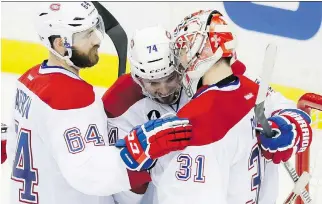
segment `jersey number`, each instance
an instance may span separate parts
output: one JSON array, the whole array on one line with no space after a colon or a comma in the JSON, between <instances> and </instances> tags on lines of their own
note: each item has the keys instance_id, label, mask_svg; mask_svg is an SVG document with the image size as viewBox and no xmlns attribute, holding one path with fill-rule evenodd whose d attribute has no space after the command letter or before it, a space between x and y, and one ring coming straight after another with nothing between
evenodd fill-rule
<instances>
[{"instance_id":1,"label":"jersey number","mask_svg":"<svg viewBox=\"0 0 322 204\"><path fill-rule=\"evenodd\" d=\"M85 2L81 3L82 6L86 9L87 9L91 6L88 2L84 1Z\"/></svg>"},{"instance_id":2,"label":"jersey number","mask_svg":"<svg viewBox=\"0 0 322 204\"><path fill-rule=\"evenodd\" d=\"M94 124L90 124L86 132L83 140L83 138L79 129L75 127L68 129L64 132L64 136L68 149L70 153L75 154L83 151L85 147L85 142L87 143L91 143L91 142L96 146L103 146L106 144L105 143L102 136L99 132L97 126Z\"/></svg>"},{"instance_id":3,"label":"jersey number","mask_svg":"<svg viewBox=\"0 0 322 204\"><path fill-rule=\"evenodd\" d=\"M180 164L179 171L177 171L176 170L175 175L178 180L185 181L189 180L191 178L192 164L192 160L193 160L189 154L180 154L177 158L177 162L181 163ZM199 155L194 159L196 166L196 172L194 176L194 182L199 182L203 183L205 182L204 169L205 156L203 155Z\"/></svg>"},{"instance_id":4,"label":"jersey number","mask_svg":"<svg viewBox=\"0 0 322 204\"><path fill-rule=\"evenodd\" d=\"M16 152L13 167L11 178L13 180L22 183L22 187L19 191L19 201L26 203L38 203L38 192L35 192L34 188L38 183L38 169L33 167L33 160L31 144L31 131L26 129L21 128L21 129L18 135L18 139Z\"/></svg>"},{"instance_id":5,"label":"jersey number","mask_svg":"<svg viewBox=\"0 0 322 204\"><path fill-rule=\"evenodd\" d=\"M253 148L249 158L248 170L255 168L255 174L253 174L251 182L251 191L256 191L256 201L258 198L259 190L261 182L261 174L260 155L260 151L258 145L256 144ZM251 200L246 203L255 203L255 201Z\"/></svg>"},{"instance_id":6,"label":"jersey number","mask_svg":"<svg viewBox=\"0 0 322 204\"><path fill-rule=\"evenodd\" d=\"M149 53L153 52L151 51L158 52L158 50L156 46L157 45L150 45L152 46L147 46L147 48L149 51Z\"/></svg>"}]
</instances>

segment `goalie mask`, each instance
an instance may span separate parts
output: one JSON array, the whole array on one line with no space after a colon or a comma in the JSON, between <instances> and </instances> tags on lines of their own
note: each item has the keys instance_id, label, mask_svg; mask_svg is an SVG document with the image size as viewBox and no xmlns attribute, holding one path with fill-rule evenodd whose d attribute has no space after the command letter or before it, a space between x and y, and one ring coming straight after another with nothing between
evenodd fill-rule
<instances>
[{"instance_id":1,"label":"goalie mask","mask_svg":"<svg viewBox=\"0 0 322 204\"><path fill-rule=\"evenodd\" d=\"M90 2L61 2L53 3L45 2L47 3L42 3L36 16L36 29L41 41L49 50L52 53L59 58L63 60L69 65L77 69L82 68L89 64L92 66L97 63L98 60L97 50L104 36L105 29L103 21L94 5ZM91 61L97 61L95 62L81 62L81 56L77 58L77 49L73 46L77 44L78 48L90 47L89 53L81 54L86 55L92 55L92 58L97 58ZM54 49L51 41L52 37L57 37L62 39L63 46L66 50L65 54L60 54Z\"/></svg>"},{"instance_id":2,"label":"goalie mask","mask_svg":"<svg viewBox=\"0 0 322 204\"><path fill-rule=\"evenodd\" d=\"M176 102L180 96L182 76L175 70L174 63L174 58L170 48L171 37L170 33L160 26L154 26L136 31L130 43L130 54L129 58L132 77L136 83L141 86L143 94L160 103L165 104L172 104Z\"/></svg>"},{"instance_id":3,"label":"goalie mask","mask_svg":"<svg viewBox=\"0 0 322 204\"><path fill-rule=\"evenodd\" d=\"M211 11L205 11L201 10L186 17L184 19L174 30L174 38L175 40L171 48L173 50L175 58L176 70L184 75L183 80L183 86L188 96L191 97L195 94L197 87L199 81L210 68L223 57L231 57L235 60L233 56L236 45L236 40L225 20L223 19L222 14L215 10Z\"/></svg>"}]
</instances>

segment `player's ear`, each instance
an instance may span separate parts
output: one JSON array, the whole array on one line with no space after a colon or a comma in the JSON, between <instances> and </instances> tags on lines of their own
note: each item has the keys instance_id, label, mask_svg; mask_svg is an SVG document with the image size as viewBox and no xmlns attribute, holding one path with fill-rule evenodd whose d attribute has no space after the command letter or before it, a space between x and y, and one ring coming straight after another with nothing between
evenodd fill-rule
<instances>
[{"instance_id":1,"label":"player's ear","mask_svg":"<svg viewBox=\"0 0 322 204\"><path fill-rule=\"evenodd\" d=\"M52 46L54 50L63 56L64 56L64 54L66 50L63 44L63 39L59 37L56 37L56 38L52 40Z\"/></svg>"}]
</instances>

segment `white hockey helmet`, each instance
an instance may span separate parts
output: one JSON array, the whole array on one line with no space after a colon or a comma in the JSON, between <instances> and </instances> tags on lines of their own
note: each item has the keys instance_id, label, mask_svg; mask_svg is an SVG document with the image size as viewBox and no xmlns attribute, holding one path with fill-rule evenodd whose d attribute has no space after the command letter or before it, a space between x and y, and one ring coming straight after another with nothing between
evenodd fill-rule
<instances>
[{"instance_id":1,"label":"white hockey helmet","mask_svg":"<svg viewBox=\"0 0 322 204\"><path fill-rule=\"evenodd\" d=\"M178 99L181 88L181 77L178 72L175 71L173 54L170 48L171 38L171 34L166 29L159 25L137 30L130 41L130 51L129 58L132 77L136 83L138 83L142 88L142 92L149 97L161 103L174 103ZM162 94L152 91L148 91L153 89L148 89L146 85L150 82L153 83L162 83L165 88ZM171 95L176 95L171 97L171 100L164 100Z\"/></svg>"},{"instance_id":2,"label":"white hockey helmet","mask_svg":"<svg viewBox=\"0 0 322 204\"><path fill-rule=\"evenodd\" d=\"M72 47L74 43L74 39L77 34L92 28L96 28L94 31L99 39L102 40L105 32L104 23L102 19L94 5L90 2L59 2L55 3L51 2L42 2L35 18L35 26L38 34L42 43L55 55L61 59L65 60L68 65L78 68L70 59L72 56ZM52 36L60 36L63 40L63 44L67 51L64 56L63 56L54 50L49 39Z\"/></svg>"},{"instance_id":3,"label":"white hockey helmet","mask_svg":"<svg viewBox=\"0 0 322 204\"><path fill-rule=\"evenodd\" d=\"M149 27L136 31L131 40L130 45L130 54L129 58L131 65L131 73L136 75L138 77L145 79L158 79L169 75L174 71L173 60L173 56L170 50L171 34L162 27L162 26L158 25Z\"/></svg>"},{"instance_id":4,"label":"white hockey helmet","mask_svg":"<svg viewBox=\"0 0 322 204\"><path fill-rule=\"evenodd\" d=\"M184 18L174 30L174 41L172 49L173 49L175 58L176 69L184 74L183 81L183 86L188 96L192 97L196 92L198 83L201 77L219 60L224 57L231 57L231 65L235 60L234 56L237 42L236 43L236 38L233 34L229 26L224 19L221 13L216 10L206 10L208 11L201 10L190 15Z\"/></svg>"}]
</instances>

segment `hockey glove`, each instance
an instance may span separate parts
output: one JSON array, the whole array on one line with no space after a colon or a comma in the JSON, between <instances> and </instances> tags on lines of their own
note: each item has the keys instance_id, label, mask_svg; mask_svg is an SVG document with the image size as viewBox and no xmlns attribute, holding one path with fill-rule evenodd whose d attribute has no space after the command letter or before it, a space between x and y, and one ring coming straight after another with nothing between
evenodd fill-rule
<instances>
[{"instance_id":1,"label":"hockey glove","mask_svg":"<svg viewBox=\"0 0 322 204\"><path fill-rule=\"evenodd\" d=\"M152 120L140 126L135 127L130 133L130 134L123 139L118 140L115 146L121 148L120 156L126 165L128 169L138 171L150 169L154 164L158 158L173 151L180 150L184 149L188 144L192 134L192 127L189 123L189 119L180 119L177 117L173 117L169 118Z\"/></svg>"},{"instance_id":2,"label":"hockey glove","mask_svg":"<svg viewBox=\"0 0 322 204\"><path fill-rule=\"evenodd\" d=\"M267 137L263 132L260 125L256 128L258 141L262 149L263 156L268 160L272 160L275 164L279 164L281 161L285 162L289 160L292 155L298 152L303 152L310 146L312 139L312 130L310 125L311 119L309 115L303 111L298 109L284 109L268 119L273 131L274 135L272 138Z\"/></svg>"}]
</instances>

